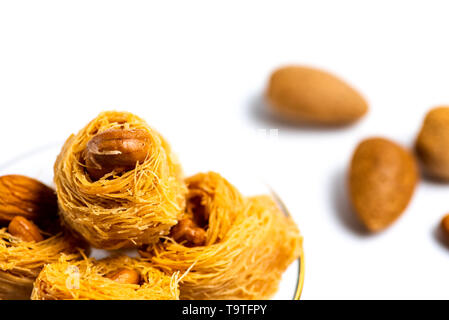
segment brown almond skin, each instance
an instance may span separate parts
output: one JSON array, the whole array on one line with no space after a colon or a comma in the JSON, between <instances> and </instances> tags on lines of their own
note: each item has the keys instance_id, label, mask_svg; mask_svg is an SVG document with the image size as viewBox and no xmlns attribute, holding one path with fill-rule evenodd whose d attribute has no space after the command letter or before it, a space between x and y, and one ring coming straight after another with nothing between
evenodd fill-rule
<instances>
[{"instance_id":1,"label":"brown almond skin","mask_svg":"<svg viewBox=\"0 0 449 320\"><path fill-rule=\"evenodd\" d=\"M34 179L20 175L6 175L0 177L0 222L5 223L9 222L16 216L22 216L34 221L39 221L57 216L57 198L53 189Z\"/></svg>"},{"instance_id":2,"label":"brown almond skin","mask_svg":"<svg viewBox=\"0 0 449 320\"><path fill-rule=\"evenodd\" d=\"M449 237L449 214L448 214L444 216L441 222L441 227L446 236Z\"/></svg>"},{"instance_id":3,"label":"brown almond skin","mask_svg":"<svg viewBox=\"0 0 449 320\"><path fill-rule=\"evenodd\" d=\"M307 67L297 66L287 66L276 70L271 75L266 93L266 97L269 105L277 115L287 121L302 124L326 126L339 126L353 123L358 120L368 112L368 105L364 98L354 89L342 80L333 75L321 70Z\"/></svg>"},{"instance_id":4,"label":"brown almond skin","mask_svg":"<svg viewBox=\"0 0 449 320\"><path fill-rule=\"evenodd\" d=\"M106 275L106 277L116 282L123 284L139 284L140 282L140 276L138 272L134 270L130 269L123 268L110 273Z\"/></svg>"},{"instance_id":5,"label":"brown almond skin","mask_svg":"<svg viewBox=\"0 0 449 320\"><path fill-rule=\"evenodd\" d=\"M349 173L349 188L350 198L353 206L360 219L367 229L373 232L381 231L389 226L401 215L408 205L414 192L418 179L418 171L417 166L412 154L399 145L389 140L382 138L371 138L361 142L356 149L351 162Z\"/></svg>"},{"instance_id":6,"label":"brown almond skin","mask_svg":"<svg viewBox=\"0 0 449 320\"><path fill-rule=\"evenodd\" d=\"M10 221L8 228L8 232L12 235L24 241L31 242L39 242L44 240L44 239L39 230L37 226L31 221L21 216L16 216Z\"/></svg>"},{"instance_id":7,"label":"brown almond skin","mask_svg":"<svg viewBox=\"0 0 449 320\"><path fill-rule=\"evenodd\" d=\"M202 246L205 244L207 236L205 230L199 227L192 219L185 218L180 221L173 227L171 231L171 235L175 241L180 242L184 242L184 246L191 247Z\"/></svg>"},{"instance_id":8,"label":"brown almond skin","mask_svg":"<svg viewBox=\"0 0 449 320\"><path fill-rule=\"evenodd\" d=\"M119 173L131 170L135 168L137 163L142 163L148 155L151 137L148 131L141 129L109 129L97 134L88 142L85 154L85 159L86 169L92 179L97 180L104 176L104 175L113 171Z\"/></svg>"},{"instance_id":9,"label":"brown almond skin","mask_svg":"<svg viewBox=\"0 0 449 320\"><path fill-rule=\"evenodd\" d=\"M430 176L439 180L445 181L449 181L449 106L440 106L429 111L424 120L422 127L415 144L416 153L426 173Z\"/></svg>"}]
</instances>

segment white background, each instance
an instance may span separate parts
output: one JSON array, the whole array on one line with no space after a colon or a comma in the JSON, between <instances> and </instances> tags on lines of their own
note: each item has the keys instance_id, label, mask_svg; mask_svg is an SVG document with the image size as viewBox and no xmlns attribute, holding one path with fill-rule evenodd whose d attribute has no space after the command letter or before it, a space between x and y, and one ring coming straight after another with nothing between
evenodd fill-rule
<instances>
[{"instance_id":1,"label":"white background","mask_svg":"<svg viewBox=\"0 0 449 320\"><path fill-rule=\"evenodd\" d=\"M26 157L26 152L51 144L60 143L71 133L77 131L102 110L114 109L131 111L143 117L169 140L188 171L211 170L232 174L252 172L270 184L281 196L291 211L305 238L306 274L303 298L449 298L449 251L438 238L436 228L441 218L449 209L449 186L422 181L409 208L397 223L380 235L366 235L349 209L345 193L346 168L354 147L362 138L374 135L386 136L408 146L412 145L425 112L432 106L449 102L449 4L445 1L221 1L158 1L88 1L4 1L0 3L0 165L4 166L17 157ZM285 63L298 63L320 67L337 74L360 90L370 103L370 113L353 127L336 130L322 130L286 126L267 117L261 108L261 97L268 76L273 69ZM264 130L278 129L278 137L263 136ZM54 159L48 159L50 167Z\"/></svg>"}]
</instances>

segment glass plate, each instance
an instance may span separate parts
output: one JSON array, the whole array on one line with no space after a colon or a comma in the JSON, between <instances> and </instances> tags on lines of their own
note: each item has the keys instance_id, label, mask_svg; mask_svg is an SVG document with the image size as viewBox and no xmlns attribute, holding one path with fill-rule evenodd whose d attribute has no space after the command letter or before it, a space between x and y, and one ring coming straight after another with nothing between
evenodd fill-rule
<instances>
[{"instance_id":1,"label":"glass plate","mask_svg":"<svg viewBox=\"0 0 449 320\"><path fill-rule=\"evenodd\" d=\"M44 146L25 152L0 163L0 175L13 174L21 174L35 178L53 187L53 165L63 143L57 143ZM273 299L278 300L299 300L302 292L304 277L304 258L303 254L300 258L289 266L283 275L278 292L274 295ZM239 189L245 195L268 194L273 193L269 186L258 179L248 176L247 172L242 173L226 172L226 167L216 171L221 174ZM183 168L187 176L202 171L195 167L195 161L187 161L183 158ZM108 256L110 252L93 248L91 256L98 258L102 258ZM137 256L136 250L126 250L125 253L131 256ZM275 196L282 207L283 204L279 197ZM285 208L285 213L289 214Z\"/></svg>"}]
</instances>

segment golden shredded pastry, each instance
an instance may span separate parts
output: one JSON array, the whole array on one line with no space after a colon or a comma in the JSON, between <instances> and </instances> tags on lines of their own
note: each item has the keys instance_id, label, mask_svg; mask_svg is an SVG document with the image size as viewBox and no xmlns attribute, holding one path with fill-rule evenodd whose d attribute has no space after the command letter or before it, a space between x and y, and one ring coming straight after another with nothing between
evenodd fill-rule
<instances>
[{"instance_id":1,"label":"golden shredded pastry","mask_svg":"<svg viewBox=\"0 0 449 320\"><path fill-rule=\"evenodd\" d=\"M207 240L204 246L188 246L183 242L178 243L172 238L167 238L158 245L145 251L141 249L141 254L167 273L177 271L188 272L180 282L180 299L268 299L277 291L282 274L291 263L300 256L302 238L293 220L285 216L271 197L264 195L243 199L239 191L217 173L210 172L205 174L198 174L185 180L189 189L187 197L187 217L194 219L197 215L209 217L207 225L203 227L207 229Z\"/></svg>"},{"instance_id":2,"label":"golden shredded pastry","mask_svg":"<svg viewBox=\"0 0 449 320\"><path fill-rule=\"evenodd\" d=\"M171 227L176 224L184 209L185 187L180 166L170 147L160 134L148 126L144 120L130 113L109 111L102 113L77 134L69 137L56 161L54 169L54 179L62 218L65 224L80 234L93 246L105 249L111 249L156 243L160 236L168 234ZM109 129L126 129L147 130L150 134L150 149L144 163L137 164L135 168L120 175L113 172L104 176L97 181L93 181L86 172L83 160L83 154L89 140L96 134Z\"/></svg>"},{"instance_id":3,"label":"golden shredded pastry","mask_svg":"<svg viewBox=\"0 0 449 320\"><path fill-rule=\"evenodd\" d=\"M179 273L174 273L171 277L161 271L153 267L151 263L125 256L119 256L103 259L98 261L92 258L74 262L70 262L63 259L57 262L46 265L35 282L32 297L33 300L175 300L179 299L178 278ZM138 284L126 284L118 282L108 278L108 274L122 268L138 271L142 282Z\"/></svg>"},{"instance_id":4,"label":"golden shredded pastry","mask_svg":"<svg viewBox=\"0 0 449 320\"><path fill-rule=\"evenodd\" d=\"M5 227L0 230L0 299L11 300L20 300L29 299L32 291L34 281L45 264L58 261L62 254L67 261L81 258L80 252L77 247L76 242L71 236L60 233L39 242L31 242L23 241L9 234Z\"/></svg>"}]
</instances>

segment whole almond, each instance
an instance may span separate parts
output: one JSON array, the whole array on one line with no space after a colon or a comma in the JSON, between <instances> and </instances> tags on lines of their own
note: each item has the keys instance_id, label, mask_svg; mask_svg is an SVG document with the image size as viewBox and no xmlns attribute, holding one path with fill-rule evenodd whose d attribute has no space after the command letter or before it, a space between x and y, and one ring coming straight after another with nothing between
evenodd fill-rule
<instances>
[{"instance_id":1,"label":"whole almond","mask_svg":"<svg viewBox=\"0 0 449 320\"><path fill-rule=\"evenodd\" d=\"M418 171L414 158L407 150L395 143L386 139L380 138L371 138L360 143L353 156L349 172L349 188L352 204L357 214L368 230L373 232L383 230L394 222L402 213L406 209L413 195L418 179Z\"/></svg>"},{"instance_id":2,"label":"whole almond","mask_svg":"<svg viewBox=\"0 0 449 320\"><path fill-rule=\"evenodd\" d=\"M415 146L416 152L426 172L431 176L438 179L449 181L449 106L443 106L432 109L426 116L419 134L417 138Z\"/></svg>"},{"instance_id":3,"label":"whole almond","mask_svg":"<svg viewBox=\"0 0 449 320\"><path fill-rule=\"evenodd\" d=\"M140 280L140 276L138 272L134 270L125 268L123 268L112 272L106 275L106 277L116 282L123 284L139 284Z\"/></svg>"},{"instance_id":4,"label":"whole almond","mask_svg":"<svg viewBox=\"0 0 449 320\"><path fill-rule=\"evenodd\" d=\"M10 221L8 228L8 232L12 235L24 241L32 242L33 241L38 242L44 240L38 228L34 223L27 219L21 216L16 216Z\"/></svg>"},{"instance_id":5,"label":"whole almond","mask_svg":"<svg viewBox=\"0 0 449 320\"><path fill-rule=\"evenodd\" d=\"M30 220L39 221L57 215L57 198L54 190L48 187L42 183L34 179L20 175L6 175L0 177L0 222L9 222L16 216L23 216Z\"/></svg>"},{"instance_id":6,"label":"whole almond","mask_svg":"<svg viewBox=\"0 0 449 320\"><path fill-rule=\"evenodd\" d=\"M92 179L97 180L104 176L104 175L113 171L120 173L134 169L137 163L142 163L148 155L151 136L147 130L139 129L109 129L97 134L88 142L85 154L85 159L86 169Z\"/></svg>"},{"instance_id":7,"label":"whole almond","mask_svg":"<svg viewBox=\"0 0 449 320\"><path fill-rule=\"evenodd\" d=\"M367 112L368 107L367 103L361 95L354 89L342 80L333 75L321 70L307 67L295 66L288 66L275 70L270 78L266 94L269 105L273 110L277 114L286 120L292 122L316 125L327 125L334 126L352 123L361 118Z\"/></svg>"},{"instance_id":8,"label":"whole almond","mask_svg":"<svg viewBox=\"0 0 449 320\"><path fill-rule=\"evenodd\" d=\"M170 234L176 242L184 242L184 245L189 247L202 246L205 244L207 237L206 231L198 226L194 221L188 218L184 218L178 222L178 224L173 227Z\"/></svg>"}]
</instances>

